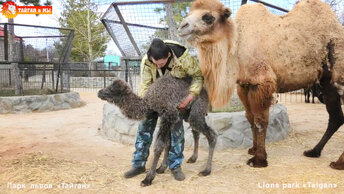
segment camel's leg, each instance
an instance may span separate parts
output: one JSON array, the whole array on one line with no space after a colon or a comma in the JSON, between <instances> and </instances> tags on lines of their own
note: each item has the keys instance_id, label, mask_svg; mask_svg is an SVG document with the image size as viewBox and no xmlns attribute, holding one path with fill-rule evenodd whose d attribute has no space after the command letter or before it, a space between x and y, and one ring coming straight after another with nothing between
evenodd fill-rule
<instances>
[{"instance_id":1,"label":"camel's leg","mask_svg":"<svg viewBox=\"0 0 344 194\"><path fill-rule=\"evenodd\" d=\"M254 123L252 128L256 135L256 151L253 157L247 161L247 164L254 167L265 167L268 165L267 158L267 154L265 148L265 143L266 133L268 125L269 119L269 109L272 103L273 98L273 94L276 88L275 83L272 79L267 78L259 84L254 85L250 85L247 90L248 90L247 98L248 102L249 109L252 114L254 119Z\"/></svg>"},{"instance_id":2,"label":"camel's leg","mask_svg":"<svg viewBox=\"0 0 344 194\"><path fill-rule=\"evenodd\" d=\"M213 129L211 129L206 123L204 118L203 121L204 119L203 125L205 130L202 132L206 137L208 141L209 147L209 153L207 163L205 169L199 173L199 175L204 176L210 175L212 167L212 162L214 151L216 144L217 139L217 135Z\"/></svg>"},{"instance_id":3,"label":"camel's leg","mask_svg":"<svg viewBox=\"0 0 344 194\"><path fill-rule=\"evenodd\" d=\"M257 135L256 133L257 129L255 124L254 123L254 119L253 115L250 110L248 102L248 88L244 88L240 86L238 86L237 89L238 95L242 102L244 106L246 114L245 114L247 119L249 122L251 126L253 141L253 145L248 151L249 154L254 156L257 148Z\"/></svg>"},{"instance_id":4,"label":"camel's leg","mask_svg":"<svg viewBox=\"0 0 344 194\"><path fill-rule=\"evenodd\" d=\"M168 166L167 164L168 154L169 156L169 151L171 143L169 142L168 144L167 142L165 147L163 160L160 166L156 171L159 175L160 174L164 173Z\"/></svg>"},{"instance_id":5,"label":"camel's leg","mask_svg":"<svg viewBox=\"0 0 344 194\"><path fill-rule=\"evenodd\" d=\"M205 177L211 173L212 165L212 160L216 143L216 140L217 136L215 131L207 125L206 121L204 116L200 116L192 113L192 110L189 118L189 122L193 129L198 131L205 135L208 141L209 147L209 151L208 160L205 169L198 174Z\"/></svg>"},{"instance_id":6,"label":"camel's leg","mask_svg":"<svg viewBox=\"0 0 344 194\"><path fill-rule=\"evenodd\" d=\"M198 153L199 141L200 133L197 131L193 129L192 128L192 132L194 139L194 150L193 154L187 161L187 163L195 163L198 157Z\"/></svg>"},{"instance_id":7,"label":"camel's leg","mask_svg":"<svg viewBox=\"0 0 344 194\"><path fill-rule=\"evenodd\" d=\"M246 110L246 117L248 120L251 126L252 133L253 139L253 146L248 150L248 154L252 155L256 155L255 154L257 150L257 135L258 129L254 122L254 118L253 114L249 111Z\"/></svg>"},{"instance_id":8,"label":"camel's leg","mask_svg":"<svg viewBox=\"0 0 344 194\"><path fill-rule=\"evenodd\" d=\"M331 162L330 167L334 169L343 170L344 170L344 152L343 152L339 159L335 162Z\"/></svg>"},{"instance_id":9,"label":"camel's leg","mask_svg":"<svg viewBox=\"0 0 344 194\"><path fill-rule=\"evenodd\" d=\"M161 154L161 153L165 147L165 142L170 134L171 133L167 130L162 129L164 128L160 128L158 134L155 145L154 151L154 155L153 162L151 166L150 170L147 174L144 180L141 182L141 186L147 186L151 185L153 180L155 177L156 173L156 169L159 158Z\"/></svg>"},{"instance_id":10,"label":"camel's leg","mask_svg":"<svg viewBox=\"0 0 344 194\"><path fill-rule=\"evenodd\" d=\"M253 167L264 167L268 166L267 158L267 154L265 148L265 143L266 133L268 125L269 115L269 108L265 108L267 109L264 109L260 112L255 112L253 113L254 117L254 124L257 128L256 132L257 142L257 146L256 151L253 157L247 161L247 164ZM250 104L252 107L251 103Z\"/></svg>"},{"instance_id":11,"label":"camel's leg","mask_svg":"<svg viewBox=\"0 0 344 194\"><path fill-rule=\"evenodd\" d=\"M166 144L170 144L170 131L178 118L178 113L177 111L173 113L173 110L172 112L166 113L161 117L161 124L157 137L154 149L154 156L152 165L149 172L147 174L145 179L141 182L141 186L147 186L151 185L153 180L155 177L156 173L156 169L159 158L164 148L166 148Z\"/></svg>"},{"instance_id":12,"label":"camel's leg","mask_svg":"<svg viewBox=\"0 0 344 194\"><path fill-rule=\"evenodd\" d=\"M312 149L304 152L304 155L308 157L320 157L322 150L328 141L344 122L344 118L341 106L341 102L339 94L338 95L337 90L330 82L330 80L322 79L321 82L323 92L327 111L329 114L329 120L327 129L325 133L322 138L316 146Z\"/></svg>"},{"instance_id":13,"label":"camel's leg","mask_svg":"<svg viewBox=\"0 0 344 194\"><path fill-rule=\"evenodd\" d=\"M312 103L314 104L315 103L314 99L315 97L315 93L314 92L316 91L312 91Z\"/></svg>"},{"instance_id":14,"label":"camel's leg","mask_svg":"<svg viewBox=\"0 0 344 194\"><path fill-rule=\"evenodd\" d=\"M197 104L200 102L196 101L190 111L189 122L193 130L193 134L196 135L197 139L197 148L198 146L198 142L199 134L200 132L205 135L208 141L209 147L209 152L207 164L204 170L199 173L199 175L204 176L210 175L211 171L213 158L215 146L216 144L216 137L217 137L216 133L213 129L209 127L205 121L205 117L207 113L206 109L203 112L198 109L198 107L208 107L204 104ZM196 137L195 139L195 151L196 149ZM196 157L197 159L197 154Z\"/></svg>"},{"instance_id":15,"label":"camel's leg","mask_svg":"<svg viewBox=\"0 0 344 194\"><path fill-rule=\"evenodd\" d=\"M308 87L307 89L304 89L305 101L305 103L310 103L309 97L310 97L309 91Z\"/></svg>"}]
</instances>

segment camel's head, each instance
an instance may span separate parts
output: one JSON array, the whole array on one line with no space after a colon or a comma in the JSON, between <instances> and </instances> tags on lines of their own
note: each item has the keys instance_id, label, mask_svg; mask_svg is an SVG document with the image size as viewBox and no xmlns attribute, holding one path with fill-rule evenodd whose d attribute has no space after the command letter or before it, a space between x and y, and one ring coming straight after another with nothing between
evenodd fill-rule
<instances>
[{"instance_id":1,"label":"camel's head","mask_svg":"<svg viewBox=\"0 0 344 194\"><path fill-rule=\"evenodd\" d=\"M179 36L187 40L190 45L196 45L197 43L210 42L210 43L218 41L224 36L225 31L228 26L228 19L232 13L230 9L226 7L220 2L217 0L197 0L191 5L190 12L186 18L182 22L178 30Z\"/></svg>"},{"instance_id":2,"label":"camel's head","mask_svg":"<svg viewBox=\"0 0 344 194\"><path fill-rule=\"evenodd\" d=\"M112 84L107 87L100 90L99 89L98 96L100 99L108 101L110 103L115 103L115 104L122 101L127 95L131 93L131 89L130 88L124 81L120 80L115 80Z\"/></svg>"}]
</instances>

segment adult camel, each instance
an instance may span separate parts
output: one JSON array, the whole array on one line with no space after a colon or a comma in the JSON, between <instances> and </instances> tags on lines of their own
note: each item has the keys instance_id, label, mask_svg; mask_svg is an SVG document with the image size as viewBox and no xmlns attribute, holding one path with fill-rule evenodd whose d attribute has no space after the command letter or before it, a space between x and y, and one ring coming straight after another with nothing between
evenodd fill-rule
<instances>
[{"instance_id":1,"label":"adult camel","mask_svg":"<svg viewBox=\"0 0 344 194\"><path fill-rule=\"evenodd\" d=\"M282 93L308 87L316 82L320 83L329 115L328 127L320 142L312 149L303 153L307 157L319 157L325 144L344 122L344 118L340 101L344 93L344 30L329 5L318 0L300 0L291 11L284 16L278 16L271 13L261 4L250 4L241 6L237 13L235 20L230 18L231 10L217 0L196 0L192 5L188 15L181 24L178 30L179 35L197 48L200 64L205 80L205 85L208 91L209 99L213 107L220 107L228 103L236 82L238 94L246 110L246 116L251 125L253 136L253 146L248 152L254 156L248 160L247 164L254 167L264 167L268 165L265 147L265 140L269 117L269 109L272 103L274 92ZM330 167L344 170L344 156L342 155L337 162L332 162Z\"/></svg>"}]
</instances>

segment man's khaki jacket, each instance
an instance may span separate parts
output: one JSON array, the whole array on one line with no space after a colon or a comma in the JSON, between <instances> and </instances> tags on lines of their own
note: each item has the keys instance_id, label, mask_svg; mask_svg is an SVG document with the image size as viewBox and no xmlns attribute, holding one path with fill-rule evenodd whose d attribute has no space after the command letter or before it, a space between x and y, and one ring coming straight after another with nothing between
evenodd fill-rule
<instances>
[{"instance_id":1,"label":"man's khaki jacket","mask_svg":"<svg viewBox=\"0 0 344 194\"><path fill-rule=\"evenodd\" d=\"M186 49L184 53L178 59L173 52L172 58L168 66L172 71L166 69L165 74L170 73L174 77L178 78L182 78L188 76L192 77L191 85L189 91L194 96L198 96L203 86L203 78L201 70L196 60L189 54L189 50L184 46L177 42L169 40L165 40L164 43L175 44L183 47ZM152 62L148 59L147 54L142 59L140 67L141 71L140 76L141 74L141 80L140 82L138 95L142 97L145 93L148 88L157 78L157 65ZM162 73L159 68L158 71L161 78Z\"/></svg>"}]
</instances>

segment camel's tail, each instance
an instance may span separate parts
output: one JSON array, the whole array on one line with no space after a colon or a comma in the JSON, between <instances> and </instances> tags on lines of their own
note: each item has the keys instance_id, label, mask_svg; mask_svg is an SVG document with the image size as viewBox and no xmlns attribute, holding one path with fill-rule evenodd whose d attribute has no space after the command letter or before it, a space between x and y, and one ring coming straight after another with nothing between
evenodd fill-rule
<instances>
[{"instance_id":1,"label":"camel's tail","mask_svg":"<svg viewBox=\"0 0 344 194\"><path fill-rule=\"evenodd\" d=\"M145 116L145 115L148 110L147 104L142 98L138 97L124 81L120 80L115 80L111 85L106 88L103 89L98 92L98 97L109 102L114 104L119 107L122 113L127 117L131 119L138 120L142 120Z\"/></svg>"}]
</instances>

